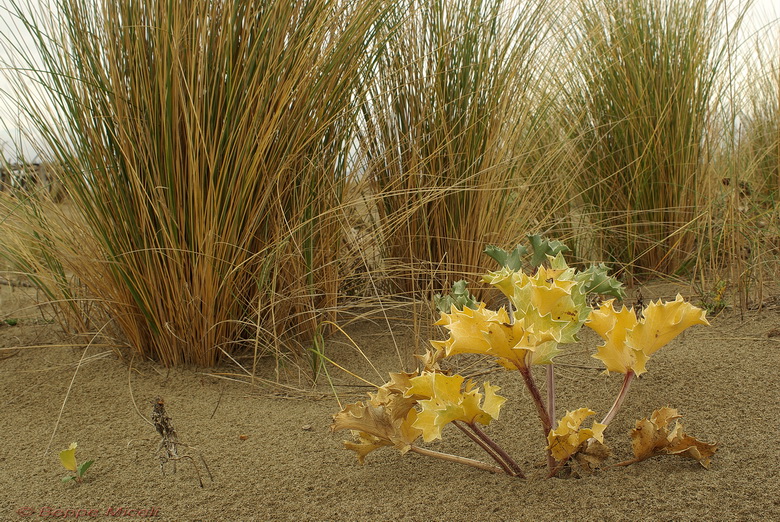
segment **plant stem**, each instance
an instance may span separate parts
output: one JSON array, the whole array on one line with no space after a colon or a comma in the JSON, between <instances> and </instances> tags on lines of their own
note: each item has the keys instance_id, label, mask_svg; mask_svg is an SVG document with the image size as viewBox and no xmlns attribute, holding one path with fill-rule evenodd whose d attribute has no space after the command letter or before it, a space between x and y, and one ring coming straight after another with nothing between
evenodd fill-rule
<instances>
[{"instance_id":1,"label":"plant stem","mask_svg":"<svg viewBox=\"0 0 780 522\"><path fill-rule=\"evenodd\" d=\"M522 376L527 388L531 395L541 421L545 439L545 441L552 426L551 420L538 388L536 385L531 372L530 365L527 364L526 366L518 369Z\"/></svg>"},{"instance_id":2,"label":"plant stem","mask_svg":"<svg viewBox=\"0 0 780 522\"><path fill-rule=\"evenodd\" d=\"M516 474L506 461L504 461L498 453L487 442L483 440L474 432L468 430L464 425L457 421L454 421L453 424L489 454L501 467L505 473L514 476Z\"/></svg>"},{"instance_id":3,"label":"plant stem","mask_svg":"<svg viewBox=\"0 0 780 522\"><path fill-rule=\"evenodd\" d=\"M551 468L546 478L548 478L546 479L552 478L561 470L568 460L569 459L564 459L564 460L557 462L553 460L555 464Z\"/></svg>"},{"instance_id":4,"label":"plant stem","mask_svg":"<svg viewBox=\"0 0 780 522\"><path fill-rule=\"evenodd\" d=\"M635 374L633 370L629 370L625 375L622 387L611 408L601 423L607 425L611 422L621 407L625 399Z\"/></svg>"},{"instance_id":5,"label":"plant stem","mask_svg":"<svg viewBox=\"0 0 780 522\"><path fill-rule=\"evenodd\" d=\"M646 459L639 459L636 458L618 463L613 465L613 467L622 467L630 465L636 463L640 462Z\"/></svg>"},{"instance_id":6,"label":"plant stem","mask_svg":"<svg viewBox=\"0 0 780 522\"><path fill-rule=\"evenodd\" d=\"M547 366L546 370L547 382L547 407L548 415L552 429L552 424L556 418L555 389L555 379L554 366L552 363ZM548 462L548 468L551 469L551 473L560 469L560 466L556 466L556 462L549 451L547 456Z\"/></svg>"},{"instance_id":7,"label":"plant stem","mask_svg":"<svg viewBox=\"0 0 780 522\"><path fill-rule=\"evenodd\" d=\"M410 451L423 455L441 459L444 460L464 464L494 473L503 473L503 469L483 462L455 455L440 452L413 445L410 446Z\"/></svg>"},{"instance_id":8,"label":"plant stem","mask_svg":"<svg viewBox=\"0 0 780 522\"><path fill-rule=\"evenodd\" d=\"M471 424L468 424L469 428L486 444L497 454L498 454L503 462L510 468L512 472L511 474L524 479L525 475L520 467L512 457L503 450L503 448L494 441L475 423Z\"/></svg>"},{"instance_id":9,"label":"plant stem","mask_svg":"<svg viewBox=\"0 0 780 522\"><path fill-rule=\"evenodd\" d=\"M539 390L534 381L530 368L531 352L527 353L524 367L519 367L518 369L522 376L527 388L531 395L541 422L542 426L545 445L547 445L547 437L552 428L552 422L547 409L543 401ZM555 460L552 457L548 448L547 453L548 467L552 468L555 464Z\"/></svg>"},{"instance_id":10,"label":"plant stem","mask_svg":"<svg viewBox=\"0 0 780 522\"><path fill-rule=\"evenodd\" d=\"M547 405L548 415L552 422L552 420L556 419L555 386L555 380L554 365L552 364L548 364L546 369L547 371L547 396L548 400Z\"/></svg>"}]
</instances>

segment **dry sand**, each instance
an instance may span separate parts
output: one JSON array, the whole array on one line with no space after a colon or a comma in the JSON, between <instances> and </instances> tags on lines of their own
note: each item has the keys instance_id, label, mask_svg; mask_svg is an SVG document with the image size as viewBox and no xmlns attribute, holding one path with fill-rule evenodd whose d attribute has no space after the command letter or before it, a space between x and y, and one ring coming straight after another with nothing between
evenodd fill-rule
<instances>
[{"instance_id":1,"label":"dry sand","mask_svg":"<svg viewBox=\"0 0 780 522\"><path fill-rule=\"evenodd\" d=\"M697 326L652 356L647 374L634 384L623 410L605 434L614 454L611 464L631 457L628 431L636 420L667 404L680 410L687 431L700 440L720 443L709 470L680 457L660 457L624 468L607 468L582 478L543 480L541 430L517 376L503 371L485 377L502 386L501 394L509 397L499 420L485 429L518 460L531 479L521 480L388 449L372 453L363 467L341 443L349 434L329 432L331 417L339 408L325 381L301 391L255 387L219 379L195 369L166 370L148 361L130 363L103 346L26 348L31 345L70 343L55 324L47 324L29 300L30 291L0 287L0 318L20 317L18 326L0 326L0 520L81 519L238 520L780 520L780 429L780 389L776 370L780 365L779 311L772 306L743 315L729 310L712 319L712 327ZM588 406L603 415L620 386L621 376L605 376L593 368L596 338L588 331L558 368L559 410ZM401 367L392 338L407 356L415 333L400 323L393 326L393 338L382 325L362 324L349 330L383 376L377 376L342 337L328 342L328 355L376 383ZM176 474L168 462L162 474L157 452L159 437L149 422L154 397L162 397L181 441L190 445L204 483L200 488L194 465L187 459L179 461ZM56 454L77 440L79 460L95 459L82 484L60 482L65 473ZM428 447L485 460L456 429L449 428L443 441ZM334 369L330 372L342 401L353 402L369 391Z\"/></svg>"}]
</instances>

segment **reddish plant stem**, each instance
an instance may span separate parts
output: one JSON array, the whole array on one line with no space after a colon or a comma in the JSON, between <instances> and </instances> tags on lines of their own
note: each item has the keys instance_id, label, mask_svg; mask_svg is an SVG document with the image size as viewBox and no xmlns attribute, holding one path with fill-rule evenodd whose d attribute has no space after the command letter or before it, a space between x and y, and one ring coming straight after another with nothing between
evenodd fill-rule
<instances>
[{"instance_id":1,"label":"reddish plant stem","mask_svg":"<svg viewBox=\"0 0 780 522\"><path fill-rule=\"evenodd\" d=\"M545 439L546 440L552 425L546 406L536 385L531 372L530 365L527 364L523 367L518 368L520 373L536 407L539 417L541 421Z\"/></svg>"},{"instance_id":2,"label":"reddish plant stem","mask_svg":"<svg viewBox=\"0 0 780 522\"><path fill-rule=\"evenodd\" d=\"M611 408L600 424L609 425L621 407L626 397L632 382L635 376L634 370L629 370L625 375L622 387Z\"/></svg>"},{"instance_id":3,"label":"reddish plant stem","mask_svg":"<svg viewBox=\"0 0 780 522\"><path fill-rule=\"evenodd\" d=\"M555 387L555 379L554 366L552 363L547 366L546 370L547 382L547 408L552 430L552 424L556 418ZM548 463L548 467L553 474L553 470L557 471L560 467L556 465L556 462L549 451L547 457Z\"/></svg>"},{"instance_id":4,"label":"reddish plant stem","mask_svg":"<svg viewBox=\"0 0 780 522\"><path fill-rule=\"evenodd\" d=\"M551 364L547 365L547 396L548 400L547 405L548 415L552 422L556 417L555 388L555 379L554 366L551 362Z\"/></svg>"},{"instance_id":5,"label":"reddish plant stem","mask_svg":"<svg viewBox=\"0 0 780 522\"><path fill-rule=\"evenodd\" d=\"M419 447L420 446L410 445L410 451L423 455L441 459L451 462L454 462L467 465L493 473L501 473L504 471L502 468L479 461L459 456Z\"/></svg>"},{"instance_id":6,"label":"reddish plant stem","mask_svg":"<svg viewBox=\"0 0 780 522\"><path fill-rule=\"evenodd\" d=\"M507 462L505 462L497 452L474 432L470 431L461 423L454 420L453 424L489 454L501 467L505 473L513 476L516 475ZM472 426L467 424L470 428Z\"/></svg>"},{"instance_id":7,"label":"reddish plant stem","mask_svg":"<svg viewBox=\"0 0 780 522\"><path fill-rule=\"evenodd\" d=\"M546 478L548 479L552 478L557 475L557 473L561 470L568 460L568 459L563 460L558 462L555 462L554 466L552 466Z\"/></svg>"},{"instance_id":8,"label":"reddish plant stem","mask_svg":"<svg viewBox=\"0 0 780 522\"><path fill-rule=\"evenodd\" d=\"M531 352L527 353L525 366L517 368L521 375L536 407L542 426L545 445L547 445L548 441L547 437L552 428L552 422L549 415L547 407L544 402L533 378L530 367ZM548 448L547 453L548 467L554 467L555 461Z\"/></svg>"},{"instance_id":9,"label":"reddish plant stem","mask_svg":"<svg viewBox=\"0 0 780 522\"><path fill-rule=\"evenodd\" d=\"M496 443L475 423L471 424L468 424L472 431L498 454L501 458L512 470L512 474L524 479L525 475L520 467L512 457L505 452L501 446Z\"/></svg>"}]
</instances>

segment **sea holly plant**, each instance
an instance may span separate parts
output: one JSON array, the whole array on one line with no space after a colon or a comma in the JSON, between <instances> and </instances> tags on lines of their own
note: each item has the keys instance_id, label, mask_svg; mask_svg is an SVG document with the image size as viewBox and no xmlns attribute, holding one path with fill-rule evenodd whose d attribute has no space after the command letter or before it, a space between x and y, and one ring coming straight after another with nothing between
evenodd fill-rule
<instances>
[{"instance_id":1,"label":"sea holly plant","mask_svg":"<svg viewBox=\"0 0 780 522\"><path fill-rule=\"evenodd\" d=\"M65 468L74 474L69 475L62 478L63 483L73 481L81 483L86 472L90 468L94 461L89 460L77 465L77 463L75 455L78 443L74 442L69 445L68 449L64 450L59 453L60 462Z\"/></svg>"},{"instance_id":2,"label":"sea holly plant","mask_svg":"<svg viewBox=\"0 0 780 522\"><path fill-rule=\"evenodd\" d=\"M684 301L680 295L672 302L653 302L643 310L614 306L626 296L622 286L602 263L580 271L568 266L562 254L568 250L562 243L528 235L530 248L519 245L509 252L491 245L485 252L502 266L486 274L482 280L503 292L508 304L493 310L470 294L464 281L457 282L449 296L436 296L441 318L436 323L450 333L446 340L434 340L425 354L418 356L422 367L413 373L395 373L366 400L348 405L335 415L332 430L351 430L356 440L345 442L345 447L355 452L361 464L369 453L383 447L394 447L403 454L412 452L523 478L525 474L514 458L482 429L498 418L506 398L498 394L499 388L486 381L481 385L444 369L443 361L461 354L479 354L491 357L499 368L518 372L535 407L542 428L549 477L556 476L572 459L585 471L595 470L610 454L603 435L624 402L633 379L645 372L649 357L689 327L707 323L705 312ZM593 356L605 366L605 374L622 373L625 377L611 409L600 422L588 420L597 413L586 406L556 417L554 361L569 345L578 342L577 334L584 325L594 330L604 341ZM679 422L671 429L668 424L679 417L676 410L666 408L639 422L631 435L635 458L620 465L632 464L657 455L678 455L694 458L706 467L717 446L685 435ZM442 438L445 426L452 424L486 452L495 464L431 450L421 445ZM537 364L547 367L547 397L543 399L531 369ZM601 298L612 297L594 311L589 304L594 293Z\"/></svg>"}]
</instances>

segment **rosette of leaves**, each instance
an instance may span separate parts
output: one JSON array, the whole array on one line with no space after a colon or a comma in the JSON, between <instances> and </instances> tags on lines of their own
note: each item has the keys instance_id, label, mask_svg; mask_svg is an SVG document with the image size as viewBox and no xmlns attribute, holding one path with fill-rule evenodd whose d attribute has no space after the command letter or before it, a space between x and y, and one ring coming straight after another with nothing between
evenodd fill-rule
<instances>
[{"instance_id":1,"label":"rosette of leaves","mask_svg":"<svg viewBox=\"0 0 780 522\"><path fill-rule=\"evenodd\" d=\"M560 252L556 257L548 257L550 267L540 266L534 275L529 275L523 272L513 271L506 267L499 271L488 273L483 280L498 288L508 297L513 306L513 315L516 323L521 323L531 337L533 344L539 345L553 341L557 345L546 352L544 357L537 355L535 362L539 364L550 364L554 356L558 354L557 343L572 343L577 341L576 334L584 324L591 310L587 303L583 280L577 278L575 269L568 267Z\"/></svg>"},{"instance_id":2,"label":"rosette of leaves","mask_svg":"<svg viewBox=\"0 0 780 522\"><path fill-rule=\"evenodd\" d=\"M514 272L521 272L524 264L523 258L530 255L528 262L533 272L550 259L555 259L561 254L570 250L565 244L556 240L551 241L539 235L527 235L531 247L530 252L526 246L518 245L510 252L494 245L488 245L483 252L496 261L508 274ZM583 284L583 291L586 295L591 294L614 297L622 301L626 296L623 285L614 277L609 275L609 269L603 262L596 265L592 265L585 270L576 272L575 278ZM440 311L446 312L448 308Z\"/></svg>"}]
</instances>

